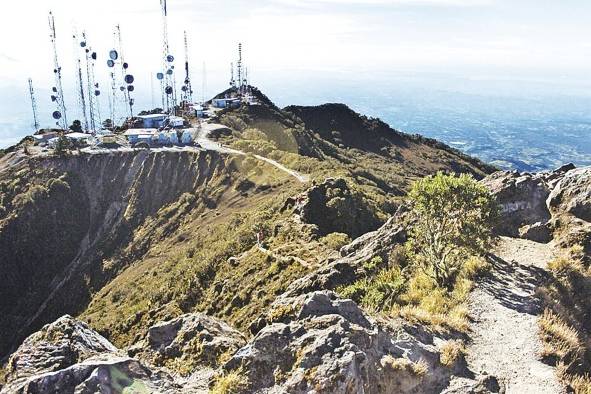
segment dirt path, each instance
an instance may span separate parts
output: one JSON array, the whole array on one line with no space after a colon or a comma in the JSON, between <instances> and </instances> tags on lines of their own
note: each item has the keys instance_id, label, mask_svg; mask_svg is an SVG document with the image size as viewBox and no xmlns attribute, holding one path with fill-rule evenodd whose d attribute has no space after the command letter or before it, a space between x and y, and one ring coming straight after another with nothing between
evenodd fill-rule
<instances>
[{"instance_id":1,"label":"dirt path","mask_svg":"<svg viewBox=\"0 0 591 394\"><path fill-rule=\"evenodd\" d=\"M564 389L556 379L554 368L541 362L539 356L542 346L538 336L537 317L541 312L541 308L534 294L536 288L542 281L546 274L545 267L554 256L552 246L519 239L501 238L493 264L492 275L480 282L471 296L470 304L471 314L474 320L471 327L473 342L468 346L467 360L469 369L476 375L484 373L494 376L506 387L506 393L524 394L565 393Z\"/></svg>"},{"instance_id":2,"label":"dirt path","mask_svg":"<svg viewBox=\"0 0 591 394\"><path fill-rule=\"evenodd\" d=\"M208 138L209 132L219 125L214 125L205 123L200 129L195 128L196 140L204 149L217 151L223 153L243 155L247 155L245 152L226 147ZM301 183L305 183L309 181L309 175L301 174L288 168L276 161L259 155L254 155L254 157L271 165L295 178ZM220 125L218 127L226 127Z\"/></svg>"}]
</instances>

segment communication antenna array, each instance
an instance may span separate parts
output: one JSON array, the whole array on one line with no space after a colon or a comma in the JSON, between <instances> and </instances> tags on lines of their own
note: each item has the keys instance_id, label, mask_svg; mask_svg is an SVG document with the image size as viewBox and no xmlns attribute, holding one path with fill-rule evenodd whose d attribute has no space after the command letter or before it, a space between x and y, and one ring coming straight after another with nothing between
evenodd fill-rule
<instances>
[{"instance_id":1,"label":"communication antenna array","mask_svg":"<svg viewBox=\"0 0 591 394\"><path fill-rule=\"evenodd\" d=\"M55 85L52 89L52 93L51 97L52 101L56 103L57 109L52 115L54 120L56 121L56 125L65 130L67 129L68 125L65 102L64 101L62 82L61 68L59 64L57 51L55 21L52 11L49 14L49 19L50 37L53 48L54 62L54 69Z\"/></svg>"},{"instance_id":2,"label":"communication antenna array","mask_svg":"<svg viewBox=\"0 0 591 394\"><path fill-rule=\"evenodd\" d=\"M39 126L38 116L37 105L33 87L33 83L31 78L28 79L29 91L30 97L33 115L33 122L34 120L33 126L36 133L39 129L40 125Z\"/></svg>"}]
</instances>

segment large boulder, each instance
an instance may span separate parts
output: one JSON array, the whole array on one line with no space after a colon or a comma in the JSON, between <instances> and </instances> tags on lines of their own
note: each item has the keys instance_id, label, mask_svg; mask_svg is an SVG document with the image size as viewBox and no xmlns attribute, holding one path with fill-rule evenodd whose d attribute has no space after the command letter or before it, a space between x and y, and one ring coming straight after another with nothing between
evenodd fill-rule
<instances>
[{"instance_id":1,"label":"large boulder","mask_svg":"<svg viewBox=\"0 0 591 394\"><path fill-rule=\"evenodd\" d=\"M43 327L40 331L29 336L10 358L7 365L6 385L2 389L1 393L73 393L122 392L126 389L138 392L171 391L179 389L170 376L162 372L154 372L139 362L126 356L103 337L91 329L86 324L66 315L54 322Z\"/></svg>"},{"instance_id":2,"label":"large boulder","mask_svg":"<svg viewBox=\"0 0 591 394\"><path fill-rule=\"evenodd\" d=\"M334 292L321 291L306 294L293 298L281 297L272 305L270 314L274 320L260 331L250 342L236 353L223 368L227 371L238 370L245 374L250 384L247 392L308 393L388 393L403 392L408 393L437 392L447 386L452 369L444 367L439 363L439 355L433 345L423 344L400 328L378 323L368 316L351 300L340 299Z\"/></svg>"},{"instance_id":3,"label":"large boulder","mask_svg":"<svg viewBox=\"0 0 591 394\"><path fill-rule=\"evenodd\" d=\"M196 367L209 367L216 368L224 358L233 354L246 343L246 338L239 332L220 320L201 313L193 313L184 315L172 320L153 325L148 331L146 337L137 344L131 347L129 351L130 355L138 357L158 366L166 366L182 373L192 373Z\"/></svg>"},{"instance_id":4,"label":"large boulder","mask_svg":"<svg viewBox=\"0 0 591 394\"><path fill-rule=\"evenodd\" d=\"M550 188L544 177L539 174L519 173L515 171L502 171L491 174L481 181L496 198L501 208L500 219L495 230L501 235L520 237L520 229L525 226L531 226L537 223L547 223L551 216L545 202L550 194ZM521 232L527 234L526 230Z\"/></svg>"},{"instance_id":5,"label":"large boulder","mask_svg":"<svg viewBox=\"0 0 591 394\"><path fill-rule=\"evenodd\" d=\"M553 215L568 214L585 221L591 222L591 167L585 167L571 170L564 175L556 185L550 194L548 200L548 206Z\"/></svg>"},{"instance_id":6,"label":"large boulder","mask_svg":"<svg viewBox=\"0 0 591 394\"><path fill-rule=\"evenodd\" d=\"M312 224L317 226L319 234L323 236L335 232L344 233L354 238L378 228L382 223L370 206L364 199L361 194L352 190L344 179L329 179L321 184L313 186L300 196L293 203L297 212L304 223Z\"/></svg>"}]
</instances>

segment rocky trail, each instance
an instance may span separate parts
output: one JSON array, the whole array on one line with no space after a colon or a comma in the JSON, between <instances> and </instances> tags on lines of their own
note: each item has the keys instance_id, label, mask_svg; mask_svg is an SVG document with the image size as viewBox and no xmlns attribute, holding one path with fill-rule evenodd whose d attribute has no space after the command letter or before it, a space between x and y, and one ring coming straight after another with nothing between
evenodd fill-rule
<instances>
[{"instance_id":1,"label":"rocky trail","mask_svg":"<svg viewBox=\"0 0 591 394\"><path fill-rule=\"evenodd\" d=\"M538 335L537 317L542 311L535 294L536 289L542 282L546 274L546 264L554 258L554 250L550 244L543 244L521 239L502 237L498 246L496 255L493 259L493 267L490 275L481 281L471 296L470 310L473 321L471 328L472 341L468 346L466 358L469 369L476 375L488 375L496 377L501 387L505 387L506 393L562 393L566 392L555 376L555 371L553 367L543 363L540 359L542 344Z\"/></svg>"}]
</instances>

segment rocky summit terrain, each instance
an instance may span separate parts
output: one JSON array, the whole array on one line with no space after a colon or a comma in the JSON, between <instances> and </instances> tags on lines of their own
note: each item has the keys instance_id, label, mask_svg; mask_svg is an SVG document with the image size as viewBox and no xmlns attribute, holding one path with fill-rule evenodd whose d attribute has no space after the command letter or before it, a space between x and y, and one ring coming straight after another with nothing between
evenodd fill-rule
<instances>
[{"instance_id":1,"label":"rocky summit terrain","mask_svg":"<svg viewBox=\"0 0 591 394\"><path fill-rule=\"evenodd\" d=\"M65 156L27 155L17 147L0 158L0 344L2 393L207 393L492 393L565 392L576 386L563 376L583 376L589 360L589 322L584 311L564 323L575 332L568 339L580 347L578 352L552 352L553 339L543 324L549 313L564 320L569 307L553 297L554 259L574 247L585 263L591 253L591 169L567 166L550 173L501 172L435 141L393 130L377 119L363 117L341 104L279 109L259 91L255 91L260 104L221 111L213 121L220 127L203 127L202 148L72 152ZM440 171L471 174L489 189L502 209L495 230L500 240L487 256L488 272L466 277L445 301L418 278L399 284L399 303L384 312L380 306L389 300L372 301L371 294L359 295L375 272L404 266L404 247L413 224L404 199L413 181Z\"/></svg>"}]
</instances>

